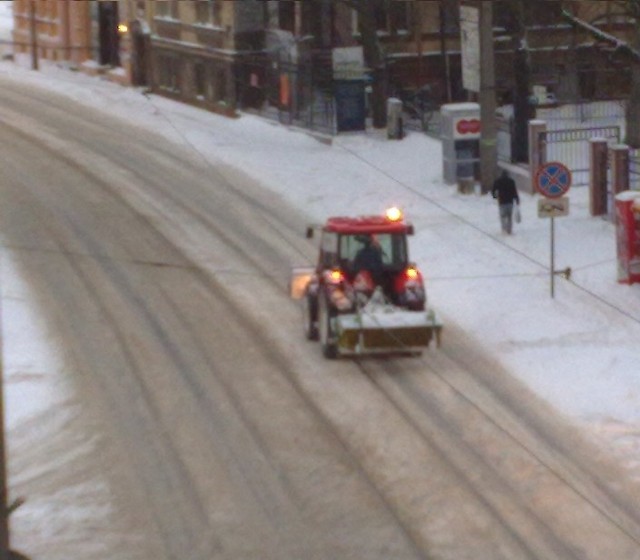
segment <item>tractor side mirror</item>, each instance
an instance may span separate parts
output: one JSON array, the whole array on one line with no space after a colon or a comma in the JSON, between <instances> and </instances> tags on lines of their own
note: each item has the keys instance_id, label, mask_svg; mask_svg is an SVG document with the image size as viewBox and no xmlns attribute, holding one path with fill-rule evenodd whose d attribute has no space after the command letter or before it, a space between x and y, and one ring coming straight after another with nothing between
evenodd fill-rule
<instances>
[{"instance_id":1,"label":"tractor side mirror","mask_svg":"<svg viewBox=\"0 0 640 560\"><path fill-rule=\"evenodd\" d=\"M414 227L411 223L411 225L408 225L407 230L407 235L414 235Z\"/></svg>"}]
</instances>

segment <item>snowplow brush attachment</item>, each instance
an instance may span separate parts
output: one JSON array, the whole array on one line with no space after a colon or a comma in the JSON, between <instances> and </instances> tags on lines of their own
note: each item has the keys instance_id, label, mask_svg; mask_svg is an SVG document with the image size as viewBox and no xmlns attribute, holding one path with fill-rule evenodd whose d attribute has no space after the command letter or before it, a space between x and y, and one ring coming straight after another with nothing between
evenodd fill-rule
<instances>
[{"instance_id":1,"label":"snowplow brush attachment","mask_svg":"<svg viewBox=\"0 0 640 560\"><path fill-rule=\"evenodd\" d=\"M364 313L342 315L336 316L337 345L339 354L348 355L382 353L420 353L435 339L437 345L440 345L442 323L438 320L433 311L422 312L401 310L394 310L389 312Z\"/></svg>"}]
</instances>

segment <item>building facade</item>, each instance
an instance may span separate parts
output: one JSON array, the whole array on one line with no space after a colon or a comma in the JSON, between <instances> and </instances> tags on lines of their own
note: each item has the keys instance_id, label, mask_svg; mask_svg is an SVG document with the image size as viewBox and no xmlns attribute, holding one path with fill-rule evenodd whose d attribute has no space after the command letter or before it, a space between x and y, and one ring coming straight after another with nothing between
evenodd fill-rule
<instances>
[{"instance_id":1,"label":"building facade","mask_svg":"<svg viewBox=\"0 0 640 560\"><path fill-rule=\"evenodd\" d=\"M295 113L316 102L318 91L325 106L332 86L332 54L334 49L361 45L357 13L344 3L328 0L249 0L235 1L211 0L149 1L121 0L130 16L128 33L122 42L128 45L128 64L122 63L128 70L132 84L149 86L152 91L216 111L232 114L236 108L257 110L267 106ZM389 91L397 87L417 88L426 83L433 85L439 99L446 101L462 97L456 1L426 2L414 0L394 0L386 7L381 4L375 15L378 35L384 53Z\"/></svg>"},{"instance_id":2,"label":"building facade","mask_svg":"<svg viewBox=\"0 0 640 560\"><path fill-rule=\"evenodd\" d=\"M116 79L128 83L129 69L122 66L129 63L127 42L122 40L124 29L120 26L126 17L126 3L115 1L94 1L84 0L76 1L54 0L13 0L14 27L13 31L14 51L16 56L29 56L34 66L41 60L46 60L66 64L91 73L110 73Z\"/></svg>"},{"instance_id":3,"label":"building facade","mask_svg":"<svg viewBox=\"0 0 640 560\"><path fill-rule=\"evenodd\" d=\"M13 5L14 23L13 38L15 47L14 52L18 54L25 53L31 54L35 50L36 58L56 61L68 61L79 64L93 57L90 21L90 2L41 1L33 2L29 0L14 0Z\"/></svg>"},{"instance_id":4,"label":"building facade","mask_svg":"<svg viewBox=\"0 0 640 560\"><path fill-rule=\"evenodd\" d=\"M337 51L362 49L363 79L371 85L373 73L387 96L428 86L435 104L472 99L474 94L463 89L459 4L474 4L474 0L393 0L387 1L363 0L235 0L13 0L15 55L68 63L88 72L103 73L123 83L147 87L155 92L232 116L238 108L249 110L273 110L287 122L316 120L318 113L327 122L333 119L330 108L335 92L335 59ZM520 2L497 0L494 5L496 44L496 84L500 102L509 103L516 87L518 44L525 43L530 86L546 87L560 101L619 97L629 92L630 58L603 37L601 41L561 13L565 6L572 15L628 42L633 39L631 21L613 9L614 1ZM375 30L376 49L367 44L372 35L363 32L364 24ZM521 5L522 13L514 15L514 6Z\"/></svg>"},{"instance_id":5,"label":"building facade","mask_svg":"<svg viewBox=\"0 0 640 560\"><path fill-rule=\"evenodd\" d=\"M375 27L385 75L387 93L392 94L398 89L418 89L428 85L438 102L460 100L463 95L460 73L460 35L458 2L445 0L430 2L397 0L387 3L374 3L369 24ZM365 16L344 3L335 3L333 47L364 45L364 36L361 19Z\"/></svg>"},{"instance_id":6,"label":"building facade","mask_svg":"<svg viewBox=\"0 0 640 560\"><path fill-rule=\"evenodd\" d=\"M144 66L146 70L146 81L152 91L212 110L226 114L233 114L238 104L238 80L239 66L243 58L263 50L264 40L264 3L257 0L246 0L242 2L214 0L190 0L168 1L136 2L137 28L145 29L148 37L146 44L148 51L143 55L148 61L145 65L138 62L140 52L135 46L132 51L136 61L133 66ZM135 44L142 44L142 40L132 39Z\"/></svg>"},{"instance_id":7,"label":"building facade","mask_svg":"<svg viewBox=\"0 0 640 560\"><path fill-rule=\"evenodd\" d=\"M561 102L574 103L590 100L621 99L629 95L631 59L625 49L617 48L617 42L632 44L635 21L619 10L620 3L584 0L565 2L552 1L523 3L522 12L516 13L509 7L510 1L499 0L494 3L494 12L496 43L496 88L500 101L511 102L510 92L514 91L518 65L517 52L522 44L528 75L529 95L534 86L546 88L551 98ZM593 31L603 31L603 38L597 38ZM605 40L604 36L610 36L612 41Z\"/></svg>"}]
</instances>

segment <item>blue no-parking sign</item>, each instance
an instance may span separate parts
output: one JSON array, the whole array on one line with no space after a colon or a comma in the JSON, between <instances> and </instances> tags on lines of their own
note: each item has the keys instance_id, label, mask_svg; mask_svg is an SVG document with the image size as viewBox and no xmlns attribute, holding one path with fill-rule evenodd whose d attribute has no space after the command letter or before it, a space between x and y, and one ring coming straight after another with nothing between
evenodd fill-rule
<instances>
[{"instance_id":1,"label":"blue no-parking sign","mask_svg":"<svg viewBox=\"0 0 640 560\"><path fill-rule=\"evenodd\" d=\"M548 198L557 198L566 194L570 188L572 179L571 171L563 164L559 162L551 162L543 164L537 171L535 183L538 192Z\"/></svg>"}]
</instances>

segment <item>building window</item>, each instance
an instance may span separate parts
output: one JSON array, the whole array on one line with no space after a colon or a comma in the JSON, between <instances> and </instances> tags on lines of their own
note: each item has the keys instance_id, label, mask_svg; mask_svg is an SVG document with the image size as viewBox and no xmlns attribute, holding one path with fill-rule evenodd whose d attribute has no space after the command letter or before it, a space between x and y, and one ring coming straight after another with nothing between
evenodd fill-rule
<instances>
[{"instance_id":1,"label":"building window","mask_svg":"<svg viewBox=\"0 0 640 560\"><path fill-rule=\"evenodd\" d=\"M278 25L280 29L292 32L295 32L295 4L293 0L281 0L278 4Z\"/></svg>"},{"instance_id":2,"label":"building window","mask_svg":"<svg viewBox=\"0 0 640 560\"><path fill-rule=\"evenodd\" d=\"M215 76L215 99L218 103L226 101L227 91L227 78L225 69L217 69Z\"/></svg>"},{"instance_id":3,"label":"building window","mask_svg":"<svg viewBox=\"0 0 640 560\"><path fill-rule=\"evenodd\" d=\"M180 64L178 58L171 56L163 56L159 58L158 79L158 87L163 90L174 93L179 93L180 89L179 86Z\"/></svg>"},{"instance_id":4,"label":"building window","mask_svg":"<svg viewBox=\"0 0 640 560\"><path fill-rule=\"evenodd\" d=\"M157 0L156 5L156 16L174 19L179 19L179 15L178 0Z\"/></svg>"},{"instance_id":5,"label":"building window","mask_svg":"<svg viewBox=\"0 0 640 560\"><path fill-rule=\"evenodd\" d=\"M221 4L220 0L196 0L195 6L196 8L196 23L204 25L220 25L220 14Z\"/></svg>"},{"instance_id":6,"label":"building window","mask_svg":"<svg viewBox=\"0 0 640 560\"><path fill-rule=\"evenodd\" d=\"M205 100L207 91L206 75L206 71L204 63L196 63L194 66L194 86L196 98L200 100Z\"/></svg>"},{"instance_id":7,"label":"building window","mask_svg":"<svg viewBox=\"0 0 640 560\"><path fill-rule=\"evenodd\" d=\"M445 33L452 34L460 34L460 9L457 1L445 0L441 6L440 16L442 19L441 24L441 28Z\"/></svg>"},{"instance_id":8,"label":"building window","mask_svg":"<svg viewBox=\"0 0 640 560\"><path fill-rule=\"evenodd\" d=\"M389 2L377 3L372 7L376 29L379 34L394 34L400 32L406 32L411 29L412 15L412 2L409 0L390 0ZM353 16L354 33L359 33L359 28L358 13L354 9Z\"/></svg>"},{"instance_id":9,"label":"building window","mask_svg":"<svg viewBox=\"0 0 640 560\"><path fill-rule=\"evenodd\" d=\"M532 9L531 3L523 3L524 19L529 25L545 27L556 26L558 22L563 20L562 15L562 7L561 3L551 2L545 2L544 9Z\"/></svg>"},{"instance_id":10,"label":"building window","mask_svg":"<svg viewBox=\"0 0 640 560\"><path fill-rule=\"evenodd\" d=\"M389 3L387 25L386 31L392 33L406 31L411 28L411 2L404 0L393 0Z\"/></svg>"}]
</instances>

